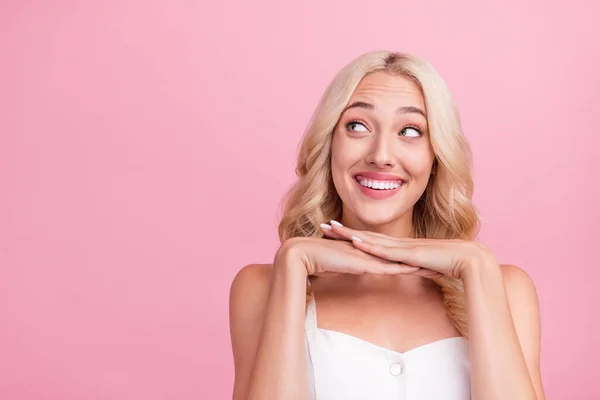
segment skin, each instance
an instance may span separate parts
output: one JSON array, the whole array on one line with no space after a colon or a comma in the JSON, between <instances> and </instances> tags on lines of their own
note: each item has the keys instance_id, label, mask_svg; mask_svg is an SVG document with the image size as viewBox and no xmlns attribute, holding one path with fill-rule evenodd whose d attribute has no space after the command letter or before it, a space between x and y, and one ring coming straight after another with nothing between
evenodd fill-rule
<instances>
[{"instance_id":1,"label":"skin","mask_svg":"<svg viewBox=\"0 0 600 400\"><path fill-rule=\"evenodd\" d=\"M539 368L540 344L540 317L535 287L527 274L517 266L499 264L491 251L478 242L454 240L410 239L413 207L424 191L431 176L435 157L429 140L426 117L415 110L425 111L424 101L418 86L402 77L379 72L362 79L348 105L359 104L344 111L335 129L332 145L332 172L334 184L343 203L342 227L335 223L323 225L324 238L294 238L283 244L276 254L273 264L245 266L232 282L230 297L230 324L235 367L234 399L307 399L304 359L304 313L306 277L310 276L317 307L319 327L339 331L400 352L459 334L446 312L439 289L429 278L446 275L462 280L465 288L470 340L472 399L545 399ZM360 171L387 172L398 176L407 181L397 194L385 200L375 200L363 195L353 176Z\"/></svg>"},{"instance_id":2,"label":"skin","mask_svg":"<svg viewBox=\"0 0 600 400\"><path fill-rule=\"evenodd\" d=\"M332 144L332 174L335 187L343 203L343 224L357 229L384 233L390 236L401 237L409 236L412 225L412 208L425 190L431 174L435 156L429 139L426 116L416 112L396 111L403 107L412 107L425 112L425 104L419 88L416 84L402 77L380 72L365 77L356 89L349 103L350 107L342 115L334 132ZM352 175L362 171L390 173L406 180L406 184L398 194L386 200L373 200L361 193ZM372 104L373 109L359 106L351 107L358 102Z\"/></svg>"}]
</instances>

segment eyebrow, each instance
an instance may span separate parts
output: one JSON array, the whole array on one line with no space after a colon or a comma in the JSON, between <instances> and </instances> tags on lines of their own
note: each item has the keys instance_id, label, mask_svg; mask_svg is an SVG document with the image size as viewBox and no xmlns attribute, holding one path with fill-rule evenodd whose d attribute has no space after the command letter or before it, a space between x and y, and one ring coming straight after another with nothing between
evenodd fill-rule
<instances>
[{"instance_id":1,"label":"eyebrow","mask_svg":"<svg viewBox=\"0 0 600 400\"><path fill-rule=\"evenodd\" d=\"M414 113L419 114L426 118L426 115L424 111L417 107L411 106L406 106L400 107L396 110L396 113L401 114ZM343 112L351 108L362 108L372 110L376 107L372 104L360 101L356 101L351 104L344 109Z\"/></svg>"}]
</instances>

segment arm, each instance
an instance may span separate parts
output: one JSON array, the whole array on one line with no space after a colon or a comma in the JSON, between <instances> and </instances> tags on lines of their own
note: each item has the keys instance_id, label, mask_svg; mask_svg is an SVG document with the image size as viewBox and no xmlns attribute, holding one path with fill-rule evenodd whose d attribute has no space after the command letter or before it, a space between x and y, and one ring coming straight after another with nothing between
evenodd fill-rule
<instances>
[{"instance_id":1,"label":"arm","mask_svg":"<svg viewBox=\"0 0 600 400\"><path fill-rule=\"evenodd\" d=\"M465 271L463 278L466 300L472 366L471 381L473 399L530 399L545 400L540 371L540 317L537 296L534 284L524 270L514 266L499 266L493 259L479 260L472 263Z\"/></svg>"},{"instance_id":2,"label":"arm","mask_svg":"<svg viewBox=\"0 0 600 400\"><path fill-rule=\"evenodd\" d=\"M474 400L545 400L539 369L540 345L540 315L535 287L527 274L515 266L500 266L495 257L484 245L473 241L419 238L397 238L377 233L356 230L334 224L330 227L334 233L352 241L356 248L381 258L402 264L416 266L461 280L464 285L471 357L471 393Z\"/></svg>"},{"instance_id":3,"label":"arm","mask_svg":"<svg viewBox=\"0 0 600 400\"><path fill-rule=\"evenodd\" d=\"M230 293L230 329L235 368L235 378L233 396L233 400L268 399L307 399L307 385L304 346L305 335L304 330L307 273L305 267L285 251L280 250L276 256L272 267L267 265L248 265L237 274L232 283Z\"/></svg>"}]
</instances>

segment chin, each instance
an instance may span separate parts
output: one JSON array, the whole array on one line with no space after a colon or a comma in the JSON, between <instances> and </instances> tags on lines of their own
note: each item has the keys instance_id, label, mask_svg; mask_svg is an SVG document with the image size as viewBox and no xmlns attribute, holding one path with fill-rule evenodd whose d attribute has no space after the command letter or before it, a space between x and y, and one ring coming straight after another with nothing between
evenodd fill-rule
<instances>
[{"instance_id":1,"label":"chin","mask_svg":"<svg viewBox=\"0 0 600 400\"><path fill-rule=\"evenodd\" d=\"M371 205L367 205L364 207L359 207L355 215L358 221L366 225L371 226L382 226L393 222L401 219L404 214L401 210L395 209L394 210L381 207L378 208Z\"/></svg>"}]
</instances>

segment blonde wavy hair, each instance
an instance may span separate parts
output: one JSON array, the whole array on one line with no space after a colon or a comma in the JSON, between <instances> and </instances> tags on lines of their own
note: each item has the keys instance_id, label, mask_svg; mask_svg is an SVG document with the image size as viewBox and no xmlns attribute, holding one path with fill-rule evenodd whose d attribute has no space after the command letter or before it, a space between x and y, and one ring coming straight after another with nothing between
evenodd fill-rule
<instances>
[{"instance_id":1,"label":"blonde wavy hair","mask_svg":"<svg viewBox=\"0 0 600 400\"><path fill-rule=\"evenodd\" d=\"M480 216L472 201L474 185L471 172L472 160L471 148L463 133L457 107L445 82L429 63L416 56L397 52L377 51L360 55L342 69L328 86L310 120L298 151L296 174L298 179L283 199L280 206L281 216L278 231L281 243L293 237L322 237L320 224L332 219L341 220L342 212L342 202L333 184L330 158L333 132L343 111L360 81L369 74L381 71L402 76L412 80L420 87L425 101L430 138L435 156L431 177L424 193L414 206L412 238L460 239L473 240L480 230ZM448 313L461 335L468 338L464 291L461 280L443 277L435 280L443 294ZM307 305L312 296L311 289L307 285Z\"/></svg>"}]
</instances>

